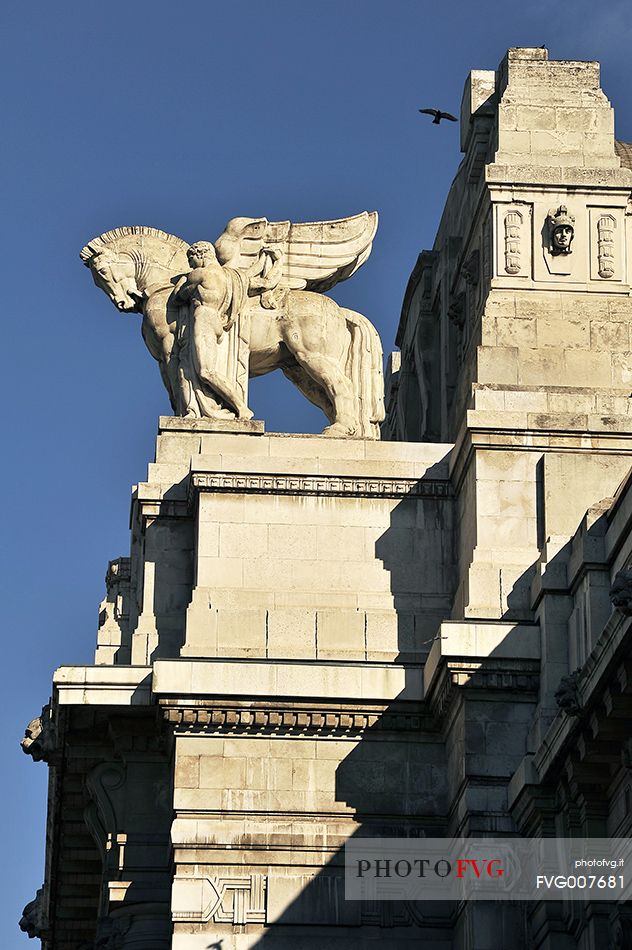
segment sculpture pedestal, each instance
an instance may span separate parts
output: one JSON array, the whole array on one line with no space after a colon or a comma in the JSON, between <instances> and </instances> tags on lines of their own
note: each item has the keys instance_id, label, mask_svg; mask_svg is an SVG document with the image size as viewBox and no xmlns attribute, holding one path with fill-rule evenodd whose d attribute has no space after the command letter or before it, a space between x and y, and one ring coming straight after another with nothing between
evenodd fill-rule
<instances>
[{"instance_id":1,"label":"sculpture pedestal","mask_svg":"<svg viewBox=\"0 0 632 950\"><path fill-rule=\"evenodd\" d=\"M187 615L182 655L197 657L243 657L275 659L382 661L399 658L420 661L449 605L454 581L449 556L437 558L450 534L452 515L445 446L407 446L354 440L272 435L257 437L213 436L191 460L188 495L195 536L193 592Z\"/></svg>"},{"instance_id":2,"label":"sculpture pedestal","mask_svg":"<svg viewBox=\"0 0 632 950\"><path fill-rule=\"evenodd\" d=\"M145 664L161 656L367 660L419 659L427 652L438 623L448 615L454 584L452 556L452 499L447 477L447 446L401 444L311 436L211 431L206 421L161 420L156 460L149 468L149 480L136 488L132 513L132 576L136 578L136 591L131 591L129 630L121 638L121 653L131 650L132 663Z\"/></svg>"}]
</instances>

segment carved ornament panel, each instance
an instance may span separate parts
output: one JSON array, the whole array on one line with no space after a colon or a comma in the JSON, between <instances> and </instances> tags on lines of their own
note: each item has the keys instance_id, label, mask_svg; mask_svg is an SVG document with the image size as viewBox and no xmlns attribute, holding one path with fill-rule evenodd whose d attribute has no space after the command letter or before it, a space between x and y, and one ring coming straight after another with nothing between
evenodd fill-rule
<instances>
[{"instance_id":1,"label":"carved ornament panel","mask_svg":"<svg viewBox=\"0 0 632 950\"><path fill-rule=\"evenodd\" d=\"M531 233L531 223L532 209L528 203L504 203L496 205L496 274L501 277L526 278L531 277L532 242Z\"/></svg>"},{"instance_id":2,"label":"carved ornament panel","mask_svg":"<svg viewBox=\"0 0 632 950\"><path fill-rule=\"evenodd\" d=\"M601 282L618 283L626 280L625 265L625 226L624 217L621 209L611 208L606 209L590 208L589 213L591 246L590 251L590 279Z\"/></svg>"}]
</instances>

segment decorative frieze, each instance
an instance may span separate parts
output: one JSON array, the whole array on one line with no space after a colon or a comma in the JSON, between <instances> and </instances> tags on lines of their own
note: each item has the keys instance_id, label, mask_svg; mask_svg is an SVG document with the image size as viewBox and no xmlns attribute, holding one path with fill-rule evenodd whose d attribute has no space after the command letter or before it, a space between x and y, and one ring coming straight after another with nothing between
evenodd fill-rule
<instances>
[{"instance_id":1,"label":"decorative frieze","mask_svg":"<svg viewBox=\"0 0 632 950\"><path fill-rule=\"evenodd\" d=\"M278 706L247 706L209 705L191 706L167 705L163 703L163 714L167 722L174 726L179 734L198 733L218 734L225 733L301 735L305 734L337 737L347 734L357 735L370 729L393 731L417 731L428 726L427 716L419 709L410 712L386 707L358 710L348 710L337 708L287 708Z\"/></svg>"},{"instance_id":2,"label":"decorative frieze","mask_svg":"<svg viewBox=\"0 0 632 950\"><path fill-rule=\"evenodd\" d=\"M401 498L402 496L447 498L452 494L450 482L443 480L404 478L380 478L307 475L254 474L212 472L208 473L193 473L191 477L191 493L200 492L333 496Z\"/></svg>"},{"instance_id":3,"label":"decorative frieze","mask_svg":"<svg viewBox=\"0 0 632 950\"><path fill-rule=\"evenodd\" d=\"M237 877L221 876L177 876L174 881L172 900L172 916L175 924L193 923L202 924L211 922L215 924L227 924L235 926L267 922L267 908L269 891L283 881L259 873L253 873ZM383 928L419 926L425 919L411 902L395 902L366 900L361 902L358 924ZM314 879L305 876L303 883L303 893L309 888ZM336 922L340 922L336 907L331 907L329 912ZM337 879L342 890L343 880Z\"/></svg>"}]
</instances>

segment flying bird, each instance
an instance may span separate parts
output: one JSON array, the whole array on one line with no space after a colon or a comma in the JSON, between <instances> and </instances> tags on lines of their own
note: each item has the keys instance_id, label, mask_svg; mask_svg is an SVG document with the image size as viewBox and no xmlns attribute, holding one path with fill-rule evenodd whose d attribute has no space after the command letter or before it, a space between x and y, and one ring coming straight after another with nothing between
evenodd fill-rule
<instances>
[{"instance_id":1,"label":"flying bird","mask_svg":"<svg viewBox=\"0 0 632 950\"><path fill-rule=\"evenodd\" d=\"M430 115L434 116L433 120L433 124L439 124L442 119L446 119L454 122L458 121L456 117L449 113L439 110L432 109L427 108L417 110L421 113Z\"/></svg>"}]
</instances>

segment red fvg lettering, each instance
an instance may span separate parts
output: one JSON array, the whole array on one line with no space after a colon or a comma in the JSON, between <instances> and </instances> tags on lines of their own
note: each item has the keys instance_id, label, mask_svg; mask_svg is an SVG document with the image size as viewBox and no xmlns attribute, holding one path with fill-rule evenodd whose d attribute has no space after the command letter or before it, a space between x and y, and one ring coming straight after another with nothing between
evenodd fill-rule
<instances>
[{"instance_id":1,"label":"red fvg lettering","mask_svg":"<svg viewBox=\"0 0 632 950\"><path fill-rule=\"evenodd\" d=\"M501 862L497 859L486 861L475 859L457 859L457 872L456 877L462 879L468 871L468 865L478 879L483 873L490 877L501 877L504 873L503 867L493 867Z\"/></svg>"}]
</instances>

